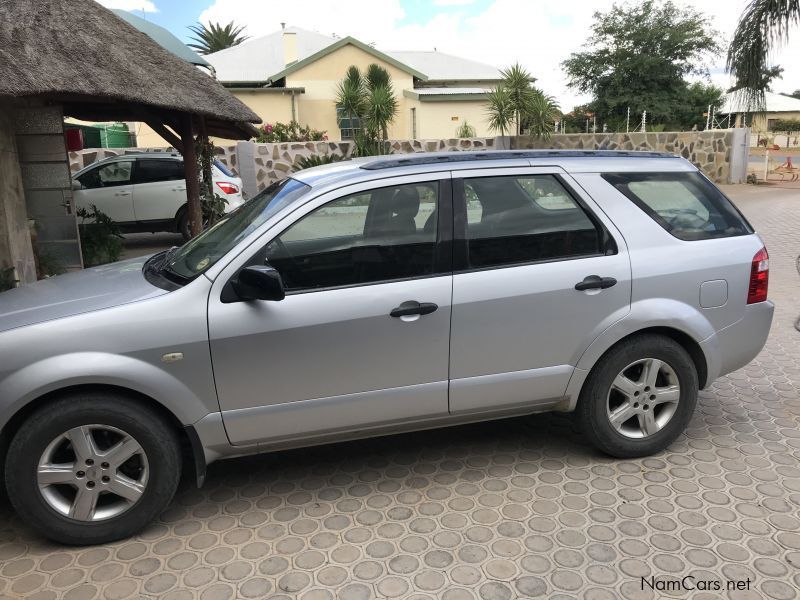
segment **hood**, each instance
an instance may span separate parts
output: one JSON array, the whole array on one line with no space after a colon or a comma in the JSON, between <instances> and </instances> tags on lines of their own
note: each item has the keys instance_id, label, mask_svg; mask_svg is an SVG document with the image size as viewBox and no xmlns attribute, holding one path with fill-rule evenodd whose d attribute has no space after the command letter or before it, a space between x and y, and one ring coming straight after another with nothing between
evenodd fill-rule
<instances>
[{"instance_id":1,"label":"hood","mask_svg":"<svg viewBox=\"0 0 800 600\"><path fill-rule=\"evenodd\" d=\"M162 295L168 292L151 284L143 276L142 266L149 257L146 256L91 268L45 279L32 284L0 293L0 331L12 329L46 321L98 310Z\"/></svg>"}]
</instances>

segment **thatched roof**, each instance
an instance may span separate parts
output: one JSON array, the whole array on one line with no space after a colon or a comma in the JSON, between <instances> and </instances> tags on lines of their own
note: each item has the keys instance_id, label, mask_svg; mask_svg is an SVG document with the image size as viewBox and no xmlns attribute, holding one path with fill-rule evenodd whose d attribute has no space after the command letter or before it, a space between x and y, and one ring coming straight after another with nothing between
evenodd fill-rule
<instances>
[{"instance_id":1,"label":"thatched roof","mask_svg":"<svg viewBox=\"0 0 800 600\"><path fill-rule=\"evenodd\" d=\"M64 103L68 115L91 120L144 120L142 114L190 113L207 117L209 134L225 137L248 138L253 130L251 123L260 123L259 117L208 75L167 51L149 37L93 0L1 0L0 5L0 97L40 97Z\"/></svg>"}]
</instances>

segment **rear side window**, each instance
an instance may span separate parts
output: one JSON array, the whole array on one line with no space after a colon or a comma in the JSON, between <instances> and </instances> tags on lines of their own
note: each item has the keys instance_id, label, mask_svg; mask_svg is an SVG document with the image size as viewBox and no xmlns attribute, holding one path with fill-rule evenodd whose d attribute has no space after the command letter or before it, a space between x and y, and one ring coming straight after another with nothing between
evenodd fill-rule
<instances>
[{"instance_id":1,"label":"rear side window","mask_svg":"<svg viewBox=\"0 0 800 600\"><path fill-rule=\"evenodd\" d=\"M727 198L710 182L698 173L679 173L659 172L655 173L633 173L603 174L602 177L652 218L669 233L678 239L689 241L746 235L754 232L750 225Z\"/></svg>"}]
</instances>

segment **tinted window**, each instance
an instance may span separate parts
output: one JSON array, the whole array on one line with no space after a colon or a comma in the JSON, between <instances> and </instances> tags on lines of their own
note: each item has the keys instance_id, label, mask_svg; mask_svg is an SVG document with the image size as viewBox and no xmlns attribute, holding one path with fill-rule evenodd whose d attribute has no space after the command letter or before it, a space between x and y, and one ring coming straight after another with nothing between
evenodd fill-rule
<instances>
[{"instance_id":1,"label":"tinted window","mask_svg":"<svg viewBox=\"0 0 800 600\"><path fill-rule=\"evenodd\" d=\"M381 188L340 198L315 210L291 226L268 245L265 251L265 260L280 272L288 290L312 289L363 284L423 276L433 274L437 233L436 215L438 183L423 183Z\"/></svg>"},{"instance_id":2,"label":"tinted window","mask_svg":"<svg viewBox=\"0 0 800 600\"><path fill-rule=\"evenodd\" d=\"M112 187L130 184L133 164L132 161L116 161L90 170L77 178L84 189L91 189L103 187Z\"/></svg>"},{"instance_id":3,"label":"tinted window","mask_svg":"<svg viewBox=\"0 0 800 600\"><path fill-rule=\"evenodd\" d=\"M602 177L633 202L676 238L689 241L749 234L753 229L725 196L711 183L698 173L622 173L618 174L603 174Z\"/></svg>"},{"instance_id":4,"label":"tinted window","mask_svg":"<svg viewBox=\"0 0 800 600\"><path fill-rule=\"evenodd\" d=\"M136 183L150 183L168 181L183 180L185 177L184 169L182 160L160 159L139 159L137 164Z\"/></svg>"},{"instance_id":5,"label":"tinted window","mask_svg":"<svg viewBox=\"0 0 800 600\"><path fill-rule=\"evenodd\" d=\"M515 264L601 253L603 232L556 178L550 175L531 175L464 179L467 220L467 234L469 266L475 268Z\"/></svg>"}]
</instances>

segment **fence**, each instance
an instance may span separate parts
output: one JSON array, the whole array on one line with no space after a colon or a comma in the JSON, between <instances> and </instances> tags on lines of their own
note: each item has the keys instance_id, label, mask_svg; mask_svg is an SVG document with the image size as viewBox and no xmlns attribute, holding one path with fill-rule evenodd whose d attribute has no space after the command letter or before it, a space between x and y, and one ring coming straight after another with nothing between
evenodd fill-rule
<instances>
[{"instance_id":1,"label":"fence","mask_svg":"<svg viewBox=\"0 0 800 600\"><path fill-rule=\"evenodd\" d=\"M670 152L685 158L697 166L713 181L720 183L741 183L745 181L749 148L749 128L682 132L581 134L557 134L546 140L523 136L516 137L458 138L423 140L393 140L389 142L392 153L409 153L439 151L482 151L496 149L569 149L646 150ZM335 154L346 157L352 156L353 143L345 141L270 143L258 143L247 141L217 148L217 158L242 177L245 194L252 196L275 181L282 180L295 170L295 162L298 157ZM70 165L74 172L95 161L110 155L144 151L153 149L113 149L104 148L70 152Z\"/></svg>"}]
</instances>

